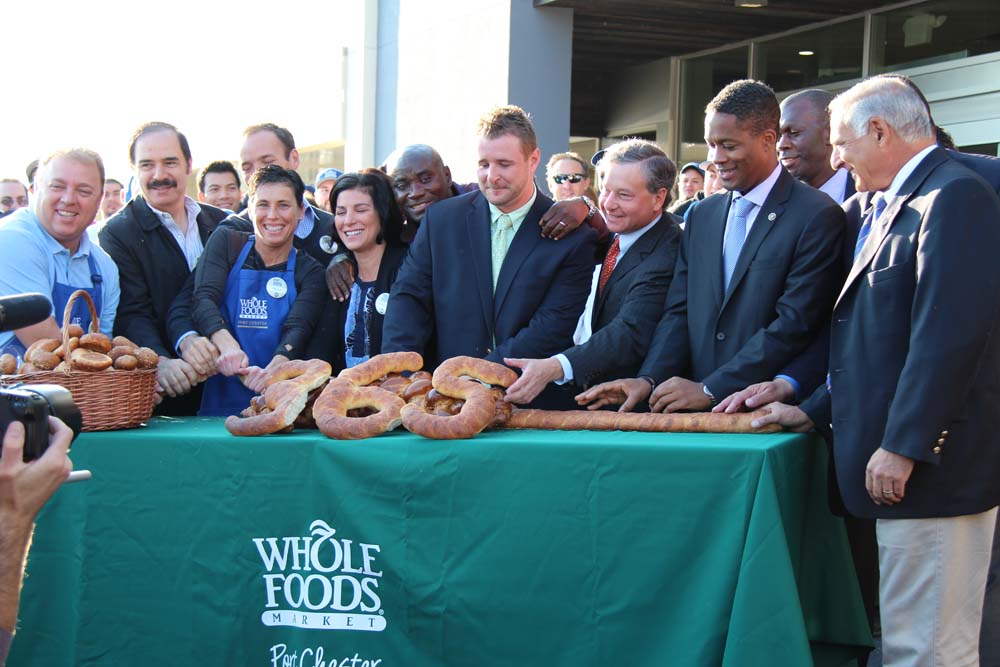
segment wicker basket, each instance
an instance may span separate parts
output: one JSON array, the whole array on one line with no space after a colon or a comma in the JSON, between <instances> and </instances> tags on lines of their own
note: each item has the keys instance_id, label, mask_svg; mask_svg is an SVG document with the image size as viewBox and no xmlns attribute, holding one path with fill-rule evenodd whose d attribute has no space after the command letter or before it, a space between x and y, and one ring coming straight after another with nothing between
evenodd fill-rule
<instances>
[{"instance_id":1,"label":"wicker basket","mask_svg":"<svg viewBox=\"0 0 1000 667\"><path fill-rule=\"evenodd\" d=\"M65 362L70 371L40 371L27 374L1 376L0 385L27 384L53 384L61 386L70 391L83 416L83 431L100 431L133 428L148 420L152 413L157 369L127 371L112 369L99 372L89 372L73 370L70 355L66 355ZM70 319L75 301L82 297L89 307L91 318L90 332L99 332L99 320L91 296L84 290L78 290L71 295L64 312L62 332L63 350L68 348Z\"/></svg>"}]
</instances>

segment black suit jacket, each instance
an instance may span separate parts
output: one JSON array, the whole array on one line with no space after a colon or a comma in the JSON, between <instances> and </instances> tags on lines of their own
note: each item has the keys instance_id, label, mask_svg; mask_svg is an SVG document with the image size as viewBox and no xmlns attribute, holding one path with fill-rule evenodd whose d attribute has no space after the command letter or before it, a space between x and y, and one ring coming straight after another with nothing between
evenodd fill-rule
<instances>
[{"instance_id":1,"label":"black suit jacket","mask_svg":"<svg viewBox=\"0 0 1000 667\"><path fill-rule=\"evenodd\" d=\"M824 382L802 406L817 425L832 424L838 486L847 509L856 516L875 518L916 518L972 514L1000 505L1000 333L996 330L1000 293L1000 267L994 255L1000 244L1000 200L979 177L937 149L923 159L883 213L848 276L834 310L830 354L831 393ZM901 504L876 506L865 491L865 469L872 454L879 446L917 461ZM861 216L860 206L853 206L851 216Z\"/></svg>"},{"instance_id":2,"label":"black suit jacket","mask_svg":"<svg viewBox=\"0 0 1000 667\"><path fill-rule=\"evenodd\" d=\"M168 313L171 303L191 273L182 250L172 235L162 224L142 197L137 196L107 222L99 234L100 245L116 262L120 273L121 295L114 328L117 335L123 335L139 345L149 347L166 357L175 357L174 341L169 334ZM206 242L209 235L228 214L225 210L199 203L201 211L196 221L202 242Z\"/></svg>"},{"instance_id":3,"label":"black suit jacket","mask_svg":"<svg viewBox=\"0 0 1000 667\"><path fill-rule=\"evenodd\" d=\"M782 373L799 382L799 400L812 394L825 380L829 366L829 326L825 326L819 337L811 344L807 351L791 362ZM848 180L847 190L853 195L842 204L846 214L846 224L843 255L845 276L849 272L854 260L855 243L864 217L864 212L868 209L871 193L854 194L853 178ZM962 153L956 151L946 150L947 155L983 178L992 189L1000 196L1000 158ZM824 428L821 424L818 428L823 432Z\"/></svg>"},{"instance_id":4,"label":"black suit jacket","mask_svg":"<svg viewBox=\"0 0 1000 667\"><path fill-rule=\"evenodd\" d=\"M425 355L426 368L433 368L443 360L460 355L479 357L501 363L504 357L540 358L554 355L572 345L572 335L587 298L594 265L595 231L585 226L560 241L542 238L538 221L553 202L540 193L513 238L500 272L495 296L492 283L490 213L487 200L479 191L437 202L427 209L392 289L383 328L382 352L413 350Z\"/></svg>"},{"instance_id":5,"label":"black suit jacket","mask_svg":"<svg viewBox=\"0 0 1000 667\"><path fill-rule=\"evenodd\" d=\"M636 241L615 267L602 293L596 297L591 319L592 335L585 343L569 348L563 352L572 366L575 385L585 388L606 381L624 377L634 377L647 353L651 337L663 310L663 304L673 276L681 235L678 218L665 211L659 221Z\"/></svg>"},{"instance_id":6,"label":"black suit jacket","mask_svg":"<svg viewBox=\"0 0 1000 667\"><path fill-rule=\"evenodd\" d=\"M844 213L829 196L799 182L783 169L752 225L734 270L729 290L723 294L723 241L731 194L722 192L705 199L694 208L685 231L664 314L658 324L650 350L639 374L653 378L658 383L677 375L703 382L718 399L762 380L769 380L807 347L826 320L843 275L839 257L843 243Z\"/></svg>"}]
</instances>

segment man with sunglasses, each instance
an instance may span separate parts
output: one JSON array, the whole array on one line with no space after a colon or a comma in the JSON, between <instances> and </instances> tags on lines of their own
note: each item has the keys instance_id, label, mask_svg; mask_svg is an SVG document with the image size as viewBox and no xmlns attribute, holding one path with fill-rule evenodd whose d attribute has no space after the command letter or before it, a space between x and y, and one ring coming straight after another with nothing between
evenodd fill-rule
<instances>
[{"instance_id":1,"label":"man with sunglasses","mask_svg":"<svg viewBox=\"0 0 1000 667\"><path fill-rule=\"evenodd\" d=\"M577 154L573 152L564 152L552 155L546 166L546 178L548 187L555 201L561 201L580 196L590 196L590 180L587 166L583 159Z\"/></svg>"}]
</instances>

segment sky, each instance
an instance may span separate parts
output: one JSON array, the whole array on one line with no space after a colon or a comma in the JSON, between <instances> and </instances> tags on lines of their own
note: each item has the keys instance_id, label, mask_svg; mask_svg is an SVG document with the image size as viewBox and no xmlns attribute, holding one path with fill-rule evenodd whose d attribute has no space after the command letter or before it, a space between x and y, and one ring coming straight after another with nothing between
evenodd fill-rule
<instances>
[{"instance_id":1,"label":"sky","mask_svg":"<svg viewBox=\"0 0 1000 667\"><path fill-rule=\"evenodd\" d=\"M354 0L198 0L170 0L166 2L99 0L92 2L53 0L44 3L8 2L3 9L0 61L7 65L5 92L0 102L0 176L25 180L25 168L32 159L57 149L80 146L97 151L105 161L107 175L126 182L130 174L127 148L132 131L143 122L157 120L175 124L189 139L195 168L217 159L237 160L243 127L270 121L291 129L299 147L341 138L341 48L351 27Z\"/></svg>"}]
</instances>

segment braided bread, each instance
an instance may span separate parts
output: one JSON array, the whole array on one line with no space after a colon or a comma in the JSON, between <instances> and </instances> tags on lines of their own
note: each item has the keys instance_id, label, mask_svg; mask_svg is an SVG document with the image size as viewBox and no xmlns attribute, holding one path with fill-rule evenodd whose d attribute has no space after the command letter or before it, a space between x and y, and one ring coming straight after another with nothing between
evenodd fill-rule
<instances>
[{"instance_id":1,"label":"braided bread","mask_svg":"<svg viewBox=\"0 0 1000 667\"><path fill-rule=\"evenodd\" d=\"M517 379L517 374L505 366L473 357L455 357L442 363L434 372L432 383L437 392L451 398L464 401L457 415L449 414L428 414L427 409L428 393L408 404L401 411L404 426L410 431L429 438L440 439L455 439L470 438L479 433L493 422L497 414L495 395L484 383L506 387ZM463 379L464 375L475 379Z\"/></svg>"},{"instance_id":2,"label":"braided bread","mask_svg":"<svg viewBox=\"0 0 1000 667\"><path fill-rule=\"evenodd\" d=\"M305 407L310 393L321 386L328 380L332 370L327 362L320 360L296 360L280 364L273 369L265 382L263 397L267 412L247 417L229 416L225 422L226 429L233 435L261 435L279 432L291 426Z\"/></svg>"},{"instance_id":3,"label":"braided bread","mask_svg":"<svg viewBox=\"0 0 1000 667\"><path fill-rule=\"evenodd\" d=\"M403 400L393 393L377 387L358 387L343 379L338 378L330 381L315 403L313 412L317 427L326 436L335 439L362 439L376 436L395 428L401 423L400 411L404 404ZM348 417L348 411L361 408L370 408L376 412L362 417Z\"/></svg>"}]
</instances>

